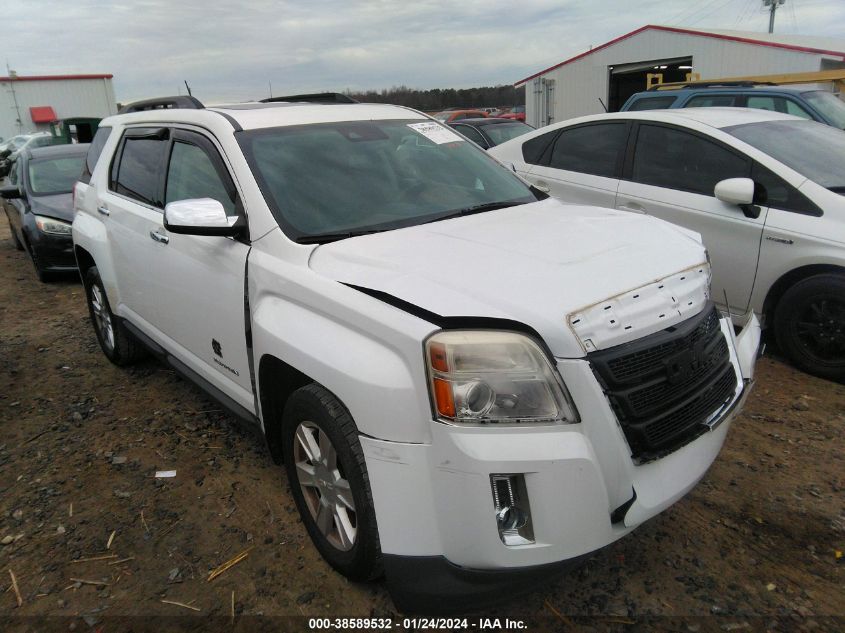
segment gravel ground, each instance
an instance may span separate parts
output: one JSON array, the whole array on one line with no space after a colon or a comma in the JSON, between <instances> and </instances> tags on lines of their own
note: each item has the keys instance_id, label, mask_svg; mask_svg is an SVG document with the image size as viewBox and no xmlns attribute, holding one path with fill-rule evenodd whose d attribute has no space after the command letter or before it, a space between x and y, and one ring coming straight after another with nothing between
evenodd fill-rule
<instances>
[{"instance_id":1,"label":"gravel ground","mask_svg":"<svg viewBox=\"0 0 845 633\"><path fill-rule=\"evenodd\" d=\"M306 616L399 617L382 581L358 585L347 581L322 562L298 518L282 468L272 462L260 439L243 429L171 370L151 360L127 370L112 366L99 351L87 314L82 288L75 277L43 285L37 281L27 256L12 247L5 221L1 221L0 240L0 629L41 630L128 630L119 618L135 615L132 628L177 626L190 630L208 630L212 621L247 631L271 622L273 630L308 630ZM580 569L482 615L525 621L531 630L639 630L696 631L719 630L845 630L842 551L845 547L845 471L841 449L845 424L845 387L802 374L774 358L760 359L756 387L715 465L689 496L627 537L603 550ZM208 573L244 551L247 557L210 582ZM158 470L176 470L175 478L155 479ZM18 605L12 574L23 604Z\"/></svg>"}]
</instances>

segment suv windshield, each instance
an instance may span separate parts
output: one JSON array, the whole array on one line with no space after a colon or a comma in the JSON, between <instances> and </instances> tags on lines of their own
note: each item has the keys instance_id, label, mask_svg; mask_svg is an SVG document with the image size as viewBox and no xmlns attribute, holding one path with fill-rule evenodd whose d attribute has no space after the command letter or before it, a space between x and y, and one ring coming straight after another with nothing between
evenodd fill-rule
<instances>
[{"instance_id":1,"label":"suv windshield","mask_svg":"<svg viewBox=\"0 0 845 633\"><path fill-rule=\"evenodd\" d=\"M51 195L67 193L71 192L74 184L79 178L84 165L85 155L78 156L33 160L28 163L29 186L34 195Z\"/></svg>"},{"instance_id":2,"label":"suv windshield","mask_svg":"<svg viewBox=\"0 0 845 633\"><path fill-rule=\"evenodd\" d=\"M845 129L845 104L837 97L831 93L819 90L802 93L807 102L813 106L818 110L830 121L832 125L841 129Z\"/></svg>"},{"instance_id":3,"label":"suv windshield","mask_svg":"<svg viewBox=\"0 0 845 633\"><path fill-rule=\"evenodd\" d=\"M429 120L386 120L382 121L357 121L274 128L243 133L238 136L245 154L276 219L290 237L303 243L332 241L355 235L415 225L461 215L532 202L537 199L526 184L472 143L466 141L448 128Z\"/></svg>"},{"instance_id":4,"label":"suv windshield","mask_svg":"<svg viewBox=\"0 0 845 633\"><path fill-rule=\"evenodd\" d=\"M845 192L845 163L842 159L845 154L845 131L832 130L829 126L811 121L780 120L728 127L723 130L762 151L806 177L822 186L841 193Z\"/></svg>"}]
</instances>

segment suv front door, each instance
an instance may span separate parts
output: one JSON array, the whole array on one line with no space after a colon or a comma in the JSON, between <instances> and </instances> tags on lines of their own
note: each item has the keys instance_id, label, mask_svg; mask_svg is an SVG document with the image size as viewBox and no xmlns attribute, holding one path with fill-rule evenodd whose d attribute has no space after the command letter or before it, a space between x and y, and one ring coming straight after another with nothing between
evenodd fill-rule
<instances>
[{"instance_id":1,"label":"suv front door","mask_svg":"<svg viewBox=\"0 0 845 633\"><path fill-rule=\"evenodd\" d=\"M635 140L626 158L624 173L616 198L616 209L637 210L699 232L710 254L713 276L712 292L715 303L725 306L725 295L732 314L738 315L747 312L756 272L763 228L765 224L767 208L759 208L758 218L747 217L739 206L719 201L714 194L715 185L724 178L751 177L751 162L748 158L717 142L696 133L666 125L639 123L634 133Z\"/></svg>"},{"instance_id":2,"label":"suv front door","mask_svg":"<svg viewBox=\"0 0 845 633\"><path fill-rule=\"evenodd\" d=\"M179 234L161 230L165 238L150 272L155 278L156 299L161 306L156 317L155 325L167 348L204 379L234 398L242 406L251 412L255 412L246 342L245 285L246 262L250 247L247 239ZM164 203L203 198L211 198L221 202L228 216L243 215L245 211L233 180L219 150L210 138L195 131L174 129L167 159L164 187Z\"/></svg>"}]
</instances>

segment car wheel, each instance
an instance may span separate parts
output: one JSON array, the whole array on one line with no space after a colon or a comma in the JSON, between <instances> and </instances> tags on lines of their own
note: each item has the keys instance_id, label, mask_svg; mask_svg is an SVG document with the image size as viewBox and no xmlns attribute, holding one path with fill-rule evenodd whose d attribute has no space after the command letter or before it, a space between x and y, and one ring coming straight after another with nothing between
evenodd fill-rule
<instances>
[{"instance_id":1,"label":"car wheel","mask_svg":"<svg viewBox=\"0 0 845 633\"><path fill-rule=\"evenodd\" d=\"M821 377L839 381L845 380L845 276L836 274L823 274L809 278L797 283L787 290L781 298L776 309L774 325L776 338L779 346L795 365L807 372Z\"/></svg>"},{"instance_id":2,"label":"car wheel","mask_svg":"<svg viewBox=\"0 0 845 633\"><path fill-rule=\"evenodd\" d=\"M90 267L84 277L86 295L90 316L98 341L103 352L110 361L119 366L124 366L132 363L146 355L146 350L143 346L126 328L122 321L112 313L103 284L96 267Z\"/></svg>"},{"instance_id":3,"label":"car wheel","mask_svg":"<svg viewBox=\"0 0 845 633\"><path fill-rule=\"evenodd\" d=\"M23 251L24 247L17 235L17 234L9 219L9 224L11 235L11 239L17 251Z\"/></svg>"},{"instance_id":4,"label":"car wheel","mask_svg":"<svg viewBox=\"0 0 845 633\"><path fill-rule=\"evenodd\" d=\"M292 494L306 528L318 550L330 565L352 580L369 580L381 575L381 555L375 514L364 457L355 424L345 407L326 389L316 384L310 384L295 391L287 400L282 419L282 442L284 461Z\"/></svg>"}]
</instances>

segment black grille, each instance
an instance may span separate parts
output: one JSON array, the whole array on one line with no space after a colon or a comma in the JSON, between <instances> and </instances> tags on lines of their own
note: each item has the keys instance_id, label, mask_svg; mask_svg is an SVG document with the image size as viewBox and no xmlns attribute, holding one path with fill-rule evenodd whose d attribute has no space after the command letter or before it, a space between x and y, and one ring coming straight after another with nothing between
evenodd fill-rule
<instances>
[{"instance_id":1,"label":"black grille","mask_svg":"<svg viewBox=\"0 0 845 633\"><path fill-rule=\"evenodd\" d=\"M718 312L711 302L703 311L691 319L642 339L590 354L589 359L604 388L623 429L635 459L648 460L680 448L708 429L706 423L710 415L730 400L736 388L736 376L730 361L728 345L721 331Z\"/></svg>"}]
</instances>

